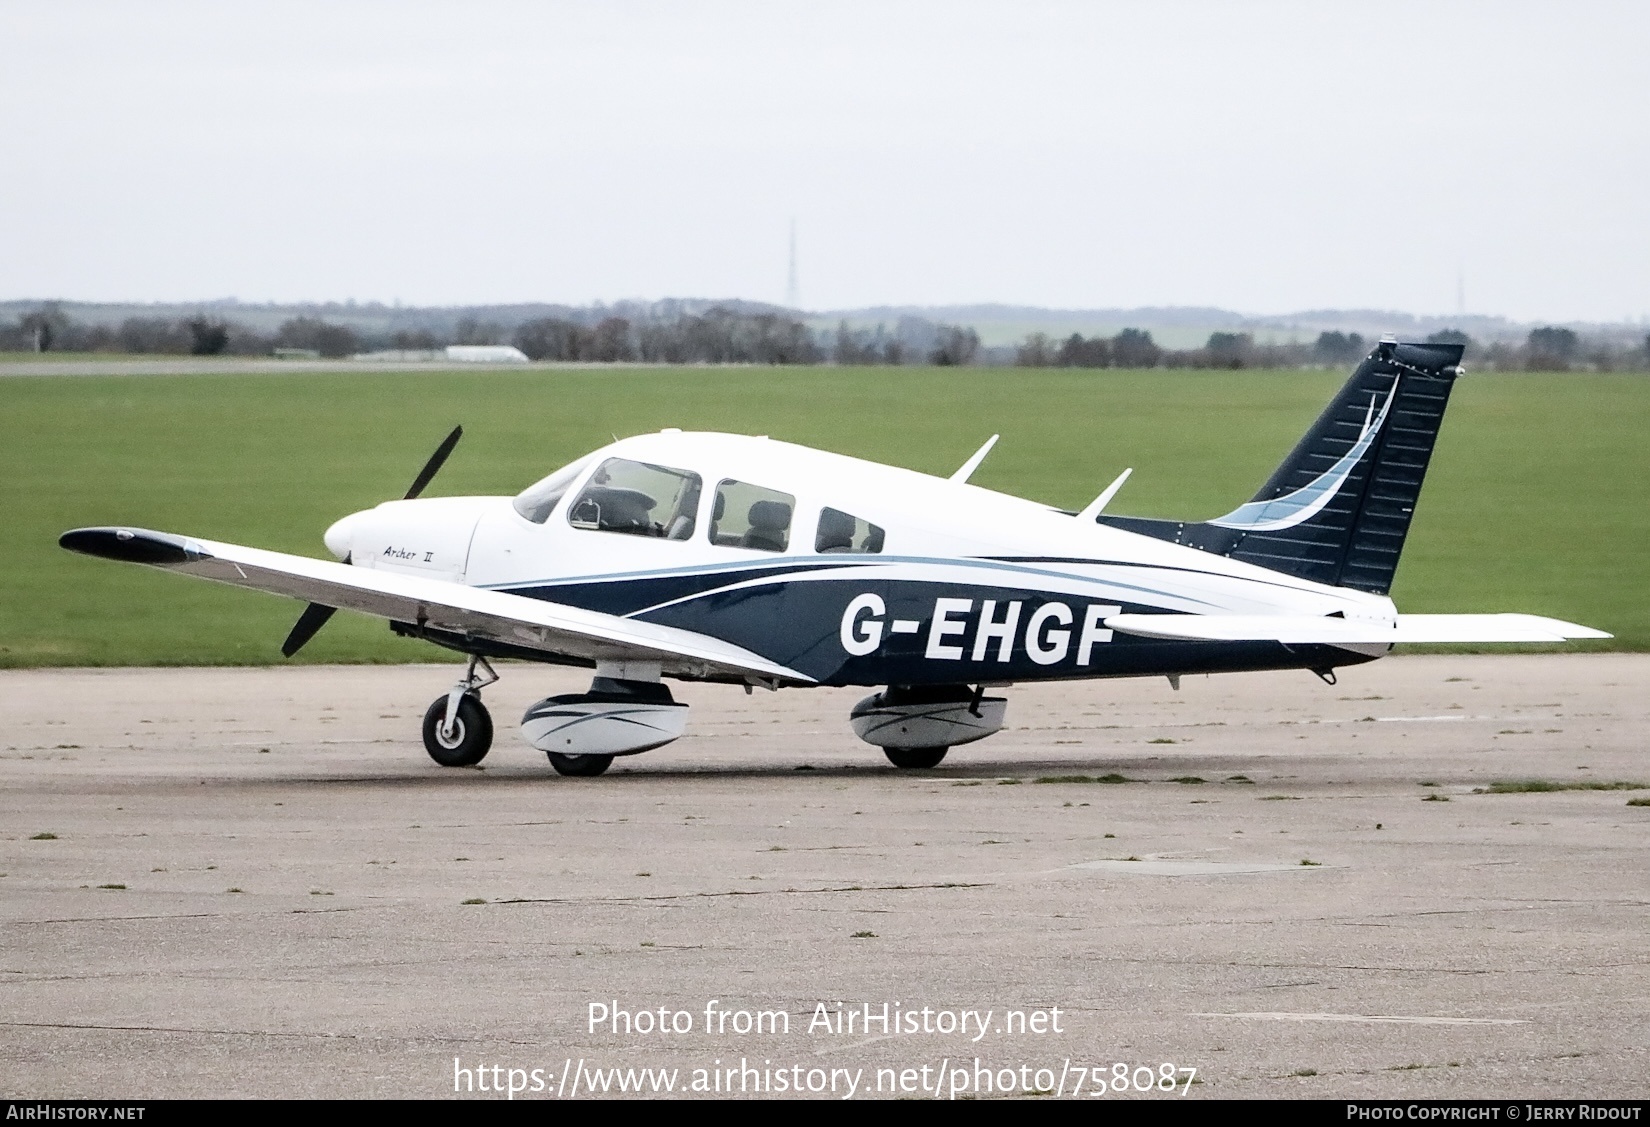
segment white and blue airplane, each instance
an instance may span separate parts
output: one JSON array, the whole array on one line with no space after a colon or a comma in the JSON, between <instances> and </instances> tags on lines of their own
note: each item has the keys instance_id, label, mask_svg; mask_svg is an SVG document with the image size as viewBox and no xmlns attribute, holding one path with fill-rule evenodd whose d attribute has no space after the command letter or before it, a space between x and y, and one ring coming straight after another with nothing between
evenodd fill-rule
<instances>
[{"instance_id":1,"label":"white and blue airplane","mask_svg":"<svg viewBox=\"0 0 1650 1127\"><path fill-rule=\"evenodd\" d=\"M309 603L282 649L290 657L341 607L386 619L394 630L469 655L464 675L424 716L424 746L440 765L475 765L489 752L494 728L479 692L497 679L490 657L594 668L589 692L548 697L526 711L521 733L563 775L600 775L616 757L656 749L683 734L688 706L675 700L664 678L766 687L867 686L879 689L851 710L853 730L900 768L933 768L953 746L988 737L1004 725L1006 699L986 690L1021 681L1148 676L1306 669L1333 683L1335 668L1377 659L1398 643L1548 642L1610 636L1576 624L1524 614L1400 615L1388 594L1460 360L1461 346L1384 340L1371 352L1253 500L1210 522L1183 522L1113 516L1104 512L1128 471L1077 514L967 484L992 442L947 479L759 437L671 430L614 441L510 497L418 498L462 435L454 429L402 499L344 517L324 533L335 562L133 528L82 528L62 534L62 547L293 597Z\"/></svg>"}]
</instances>

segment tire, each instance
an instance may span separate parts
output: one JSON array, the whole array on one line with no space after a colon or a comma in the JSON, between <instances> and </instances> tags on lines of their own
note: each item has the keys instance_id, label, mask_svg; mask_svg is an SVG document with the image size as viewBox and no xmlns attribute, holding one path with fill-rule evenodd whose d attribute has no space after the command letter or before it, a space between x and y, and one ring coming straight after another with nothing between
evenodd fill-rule
<instances>
[{"instance_id":1,"label":"tire","mask_svg":"<svg viewBox=\"0 0 1650 1127\"><path fill-rule=\"evenodd\" d=\"M945 757L949 749L945 746L936 748L885 748L884 752L889 761L897 768L908 769L929 769L938 765Z\"/></svg>"},{"instance_id":2,"label":"tire","mask_svg":"<svg viewBox=\"0 0 1650 1127\"><path fill-rule=\"evenodd\" d=\"M590 754L580 755L567 755L555 752L548 752L547 756L554 769L563 776L578 777L594 777L603 774L610 766L614 756Z\"/></svg>"},{"instance_id":3,"label":"tire","mask_svg":"<svg viewBox=\"0 0 1650 1127\"><path fill-rule=\"evenodd\" d=\"M423 739L427 752L436 763L449 768L477 765L487 755L493 739L493 724L489 713L476 694L467 694L460 699L455 716L453 738L449 740L442 739L441 728L446 714L447 696L438 697L429 707L423 720Z\"/></svg>"}]
</instances>

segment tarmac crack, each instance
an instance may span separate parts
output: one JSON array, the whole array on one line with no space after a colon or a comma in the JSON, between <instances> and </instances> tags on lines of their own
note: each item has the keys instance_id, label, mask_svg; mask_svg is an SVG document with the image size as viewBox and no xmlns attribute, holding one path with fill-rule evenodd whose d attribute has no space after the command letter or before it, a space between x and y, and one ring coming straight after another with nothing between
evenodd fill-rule
<instances>
[{"instance_id":1,"label":"tarmac crack","mask_svg":"<svg viewBox=\"0 0 1650 1127\"><path fill-rule=\"evenodd\" d=\"M490 903L501 905L522 904L605 904L640 903L715 898L829 894L834 893L952 889L965 889L991 887L988 883L964 882L943 882L939 883L917 884L830 886L815 888L798 888L751 890L735 890L621 897L600 897L500 898Z\"/></svg>"},{"instance_id":2,"label":"tarmac crack","mask_svg":"<svg viewBox=\"0 0 1650 1127\"><path fill-rule=\"evenodd\" d=\"M0 1028L44 1029L148 1033L179 1035L218 1036L304 1040L374 1042L426 1042L469 1044L476 1040L472 1037L421 1036L416 1038L345 1033L223 1029L86 1023L0 1021ZM539 1041L493 1038L502 1044L521 1045L540 1045Z\"/></svg>"}]
</instances>

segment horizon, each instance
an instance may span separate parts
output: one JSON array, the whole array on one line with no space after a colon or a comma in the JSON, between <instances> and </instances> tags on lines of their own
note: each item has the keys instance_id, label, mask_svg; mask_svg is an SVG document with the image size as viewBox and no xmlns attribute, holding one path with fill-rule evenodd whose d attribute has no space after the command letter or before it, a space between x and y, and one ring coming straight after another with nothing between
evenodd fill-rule
<instances>
[{"instance_id":1,"label":"horizon","mask_svg":"<svg viewBox=\"0 0 1650 1127\"><path fill-rule=\"evenodd\" d=\"M581 310L616 309L631 306L652 307L675 304L711 307L719 305L762 307L810 320L878 314L903 315L989 313L1038 316L1053 319L1118 315L1206 315L1174 319L1187 325L1253 324L1258 327L1388 317L1424 325L1480 322L1499 323L1509 329L1540 325L1562 325L1616 328L1650 325L1650 315L1629 316L1613 320L1563 319L1552 317L1517 318L1501 313L1472 312L1422 312L1393 308L1323 306L1276 312L1256 312L1205 304L1150 304L1082 307L1037 305L1005 301L949 302L945 303L887 302L840 308L791 307L777 301L735 296L700 296L624 297L609 301L574 302L545 299L427 303L351 298L275 300L247 299L233 295L199 299L117 299L93 300L71 297L0 297L0 309L15 308L20 312L55 306L172 311L245 308L279 310L292 309L382 310L392 312L452 312L536 308Z\"/></svg>"}]
</instances>

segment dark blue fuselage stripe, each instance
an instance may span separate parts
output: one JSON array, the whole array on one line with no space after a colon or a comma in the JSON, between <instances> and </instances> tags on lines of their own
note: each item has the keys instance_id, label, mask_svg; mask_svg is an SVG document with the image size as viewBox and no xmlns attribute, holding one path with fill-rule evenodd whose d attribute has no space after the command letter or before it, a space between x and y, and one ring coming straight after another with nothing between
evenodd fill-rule
<instances>
[{"instance_id":1,"label":"dark blue fuselage stripe","mask_svg":"<svg viewBox=\"0 0 1650 1127\"><path fill-rule=\"evenodd\" d=\"M1195 603L1214 608L1207 600L1141 584L1028 566L998 558L945 558L898 556L866 556L851 560L831 560L823 557L762 567L676 569L509 584L488 585L488 589L622 616L635 614L702 596L713 596L738 585L765 578L780 579L801 572L857 569L893 564L974 568L1002 575L1005 582L977 584L983 588L1019 588L1009 580L1020 575L1054 578L1068 582L1097 585L1175 601ZM1146 567L1150 565L1110 564L1101 561L1056 561L1095 566ZM898 579L890 582L923 582L915 579Z\"/></svg>"}]
</instances>

